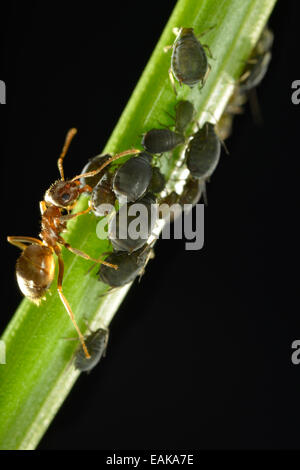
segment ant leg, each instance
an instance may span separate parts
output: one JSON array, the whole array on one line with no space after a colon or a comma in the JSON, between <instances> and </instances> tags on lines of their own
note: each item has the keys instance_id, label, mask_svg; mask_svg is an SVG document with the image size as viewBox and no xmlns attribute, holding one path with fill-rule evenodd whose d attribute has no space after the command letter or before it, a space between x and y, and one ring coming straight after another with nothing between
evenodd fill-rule
<instances>
[{"instance_id":1,"label":"ant leg","mask_svg":"<svg viewBox=\"0 0 300 470\"><path fill-rule=\"evenodd\" d=\"M90 212L92 208L90 207L86 208L88 209L72 214L70 214L63 216L62 216L59 218L61 222L67 221L74 218L85 214Z\"/></svg>"},{"instance_id":2,"label":"ant leg","mask_svg":"<svg viewBox=\"0 0 300 470\"><path fill-rule=\"evenodd\" d=\"M72 182L81 178L91 177L94 176L100 172L108 165L113 161L118 159L124 156L132 154L137 154L141 152L141 150L135 149L131 149L122 152L111 157L104 163L98 168L89 172L81 174L76 176L71 180Z\"/></svg>"},{"instance_id":3,"label":"ant leg","mask_svg":"<svg viewBox=\"0 0 300 470\"><path fill-rule=\"evenodd\" d=\"M47 208L46 202L44 201L40 201L40 211L42 216L45 212Z\"/></svg>"},{"instance_id":4,"label":"ant leg","mask_svg":"<svg viewBox=\"0 0 300 470\"><path fill-rule=\"evenodd\" d=\"M8 242L15 246L16 246L22 250L23 250L28 246L24 244L28 243L38 245L43 245L43 242L40 240L32 237L20 236L8 236L7 239Z\"/></svg>"},{"instance_id":5,"label":"ant leg","mask_svg":"<svg viewBox=\"0 0 300 470\"><path fill-rule=\"evenodd\" d=\"M103 264L112 268L116 270L118 269L118 266L110 263L108 263L101 259L96 259L92 257L78 249L74 248L61 237L59 237L58 240L58 242L62 244L66 248L74 254L83 258L87 260L96 262L97 263Z\"/></svg>"},{"instance_id":6,"label":"ant leg","mask_svg":"<svg viewBox=\"0 0 300 470\"><path fill-rule=\"evenodd\" d=\"M68 132L66 136L64 145L61 153L57 163L61 178L62 182L64 179L63 160L67 152L73 138L77 132L77 129L73 128L71 128Z\"/></svg>"},{"instance_id":7,"label":"ant leg","mask_svg":"<svg viewBox=\"0 0 300 470\"><path fill-rule=\"evenodd\" d=\"M58 275L57 286L57 290L61 300L78 334L83 350L85 355L88 359L91 357L87 349L84 339L84 337L81 332L76 322L74 315L68 302L62 291L62 285L64 270L64 264L59 247L55 247L55 252L58 258L59 271Z\"/></svg>"}]
</instances>

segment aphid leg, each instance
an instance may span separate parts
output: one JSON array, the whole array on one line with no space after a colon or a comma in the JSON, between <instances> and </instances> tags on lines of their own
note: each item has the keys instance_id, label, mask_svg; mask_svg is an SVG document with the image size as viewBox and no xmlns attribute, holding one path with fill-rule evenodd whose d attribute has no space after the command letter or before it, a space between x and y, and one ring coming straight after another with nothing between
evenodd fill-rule
<instances>
[{"instance_id":1,"label":"aphid leg","mask_svg":"<svg viewBox=\"0 0 300 470\"><path fill-rule=\"evenodd\" d=\"M64 264L60 249L57 245L54 249L56 254L58 258L58 262L59 270L57 284L57 290L61 300L66 310L69 315L72 322L78 334L83 350L85 355L88 359L91 357L87 349L84 339L84 337L81 332L76 322L74 315L68 302L62 291L62 286L64 270Z\"/></svg>"},{"instance_id":2,"label":"aphid leg","mask_svg":"<svg viewBox=\"0 0 300 470\"><path fill-rule=\"evenodd\" d=\"M250 75L250 74L251 73L249 69L248 71L244 72L241 76L239 80L239 83L241 83L245 81Z\"/></svg>"},{"instance_id":3,"label":"aphid leg","mask_svg":"<svg viewBox=\"0 0 300 470\"><path fill-rule=\"evenodd\" d=\"M111 157L104 163L98 168L95 170L90 171L86 173L81 174L74 177L71 181L73 181L77 180L81 178L91 177L94 176L100 172L108 165L113 161L123 157L127 155L140 153L141 151L137 149L131 149L122 152Z\"/></svg>"},{"instance_id":4,"label":"aphid leg","mask_svg":"<svg viewBox=\"0 0 300 470\"><path fill-rule=\"evenodd\" d=\"M93 333L93 332L89 326L88 320L85 318L83 318L83 319L88 331L90 332L88 333Z\"/></svg>"},{"instance_id":5,"label":"aphid leg","mask_svg":"<svg viewBox=\"0 0 300 470\"><path fill-rule=\"evenodd\" d=\"M204 78L204 81L206 81L208 77L210 72L211 72L211 66L208 62L207 67L207 71Z\"/></svg>"},{"instance_id":6,"label":"aphid leg","mask_svg":"<svg viewBox=\"0 0 300 470\"><path fill-rule=\"evenodd\" d=\"M250 64L254 65L259 61L256 59L248 59L246 62L246 63L252 65Z\"/></svg>"},{"instance_id":7,"label":"aphid leg","mask_svg":"<svg viewBox=\"0 0 300 470\"><path fill-rule=\"evenodd\" d=\"M38 245L43 245L43 242L40 240L32 237L20 236L8 236L7 239L8 242L15 246L16 246L22 250L23 250L27 247L26 243L28 243Z\"/></svg>"},{"instance_id":8,"label":"aphid leg","mask_svg":"<svg viewBox=\"0 0 300 470\"><path fill-rule=\"evenodd\" d=\"M173 43L172 45L163 46L165 47L163 49L166 54L170 49L174 48L173 47Z\"/></svg>"},{"instance_id":9,"label":"aphid leg","mask_svg":"<svg viewBox=\"0 0 300 470\"><path fill-rule=\"evenodd\" d=\"M101 259L96 259L92 257L78 249L74 248L61 237L59 236L57 241L74 254L83 258L87 260L97 262L95 263L103 264L116 270L118 269L118 266L110 263L108 263Z\"/></svg>"},{"instance_id":10,"label":"aphid leg","mask_svg":"<svg viewBox=\"0 0 300 470\"><path fill-rule=\"evenodd\" d=\"M176 27L173 27L172 30L173 34L177 36L178 36L179 32L180 32L180 28Z\"/></svg>"},{"instance_id":11,"label":"aphid leg","mask_svg":"<svg viewBox=\"0 0 300 470\"><path fill-rule=\"evenodd\" d=\"M155 254L153 249L152 248L149 252L145 261L145 263L141 270L139 274L138 283L140 283L142 278L145 273L145 270L147 265L150 260L155 258ZM155 242L152 242L152 246L154 243Z\"/></svg>"},{"instance_id":12,"label":"aphid leg","mask_svg":"<svg viewBox=\"0 0 300 470\"><path fill-rule=\"evenodd\" d=\"M175 84L175 81L173 75L171 67L168 72L169 74L169 76L173 90L177 98L177 92Z\"/></svg>"},{"instance_id":13,"label":"aphid leg","mask_svg":"<svg viewBox=\"0 0 300 470\"><path fill-rule=\"evenodd\" d=\"M250 90L248 94L249 98L249 102L254 121L256 125L261 126L263 125L263 118L260 105L259 103L256 89L255 88L251 90Z\"/></svg>"},{"instance_id":14,"label":"aphid leg","mask_svg":"<svg viewBox=\"0 0 300 470\"><path fill-rule=\"evenodd\" d=\"M212 26L205 30L201 33L196 36L199 38L205 35L210 31L214 29L217 25L216 24Z\"/></svg>"},{"instance_id":15,"label":"aphid leg","mask_svg":"<svg viewBox=\"0 0 300 470\"><path fill-rule=\"evenodd\" d=\"M202 44L202 47L206 49L208 53L208 55L212 60L216 60L215 59L212 54L210 47L206 44Z\"/></svg>"},{"instance_id":16,"label":"aphid leg","mask_svg":"<svg viewBox=\"0 0 300 470\"><path fill-rule=\"evenodd\" d=\"M107 291L103 293L98 296L100 298L104 297L109 294L121 288L119 287L110 287Z\"/></svg>"},{"instance_id":17,"label":"aphid leg","mask_svg":"<svg viewBox=\"0 0 300 470\"><path fill-rule=\"evenodd\" d=\"M208 206L207 189L206 191L206 183L204 180L203 193L202 191L203 197L203 199L205 206Z\"/></svg>"},{"instance_id":18,"label":"aphid leg","mask_svg":"<svg viewBox=\"0 0 300 470\"><path fill-rule=\"evenodd\" d=\"M64 179L63 160L67 152L73 138L77 132L77 129L73 128L71 128L68 132L66 136L64 145L61 153L57 163L61 178L61 180L65 180Z\"/></svg>"},{"instance_id":19,"label":"aphid leg","mask_svg":"<svg viewBox=\"0 0 300 470\"><path fill-rule=\"evenodd\" d=\"M170 114L169 112L165 111L164 112L174 121L175 121L175 117Z\"/></svg>"},{"instance_id":20,"label":"aphid leg","mask_svg":"<svg viewBox=\"0 0 300 470\"><path fill-rule=\"evenodd\" d=\"M172 124L168 125L164 124L159 121L157 121L160 126L169 130L170 130L170 129L172 126Z\"/></svg>"}]
</instances>

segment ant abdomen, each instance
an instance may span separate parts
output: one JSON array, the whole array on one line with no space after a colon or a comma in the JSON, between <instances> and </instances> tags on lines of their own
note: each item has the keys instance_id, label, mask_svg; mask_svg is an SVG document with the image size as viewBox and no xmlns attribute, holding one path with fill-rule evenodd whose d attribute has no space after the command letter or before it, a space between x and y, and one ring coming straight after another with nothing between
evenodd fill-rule
<instances>
[{"instance_id":1,"label":"ant abdomen","mask_svg":"<svg viewBox=\"0 0 300 470\"><path fill-rule=\"evenodd\" d=\"M54 257L50 248L46 246L32 244L26 247L17 261L16 270L17 281L23 294L31 300L38 303L43 297L52 282L54 277L55 267Z\"/></svg>"}]
</instances>

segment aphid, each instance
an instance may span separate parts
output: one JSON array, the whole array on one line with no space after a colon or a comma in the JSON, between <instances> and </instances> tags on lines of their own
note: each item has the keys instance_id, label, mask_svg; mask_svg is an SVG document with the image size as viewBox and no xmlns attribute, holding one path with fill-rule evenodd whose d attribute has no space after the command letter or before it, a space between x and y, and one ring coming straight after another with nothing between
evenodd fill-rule
<instances>
[{"instance_id":1,"label":"aphid","mask_svg":"<svg viewBox=\"0 0 300 470\"><path fill-rule=\"evenodd\" d=\"M180 196L174 191L173 191L163 198L160 198L159 203L158 211L159 217L160 219L164 219L168 218L170 222L173 222L176 217L180 215L181 211L182 210L178 210L179 206L177 207L173 205L178 204L179 198ZM173 210L169 210L171 206L173 206Z\"/></svg>"},{"instance_id":2,"label":"aphid","mask_svg":"<svg viewBox=\"0 0 300 470\"><path fill-rule=\"evenodd\" d=\"M149 185L148 190L149 191L155 194L159 193L165 188L166 182L164 175L161 173L158 167L153 167L152 177Z\"/></svg>"},{"instance_id":3,"label":"aphid","mask_svg":"<svg viewBox=\"0 0 300 470\"><path fill-rule=\"evenodd\" d=\"M233 92L223 113L216 126L215 125L215 130L220 140L220 141L224 141L230 136L232 132L233 122L234 115L243 113L243 106L247 101L247 97L245 93L241 93L239 85L236 85Z\"/></svg>"},{"instance_id":4,"label":"aphid","mask_svg":"<svg viewBox=\"0 0 300 470\"><path fill-rule=\"evenodd\" d=\"M220 140L216 134L213 124L207 122L199 131L194 134L189 142L185 152L186 162L187 166L190 171L192 177L197 178L205 179L209 178L214 171L219 161L221 150Z\"/></svg>"},{"instance_id":5,"label":"aphid","mask_svg":"<svg viewBox=\"0 0 300 470\"><path fill-rule=\"evenodd\" d=\"M125 251L132 253L145 245L153 230L157 219L157 214L156 199L154 195L148 192L145 196L137 201L122 205L119 210L110 221L108 225L108 237L116 251ZM136 225L137 219L139 224Z\"/></svg>"},{"instance_id":6,"label":"aphid","mask_svg":"<svg viewBox=\"0 0 300 470\"><path fill-rule=\"evenodd\" d=\"M152 250L149 245L138 250L131 254L123 251L119 252L114 252L109 255L106 260L113 264L115 263L119 266L117 271L108 268L104 265L101 266L97 274L99 275L99 280L107 284L112 287L120 287L133 281L137 276L142 274L146 265L152 254Z\"/></svg>"},{"instance_id":7,"label":"aphid","mask_svg":"<svg viewBox=\"0 0 300 470\"><path fill-rule=\"evenodd\" d=\"M142 144L146 151L155 154L160 154L174 149L179 145L183 144L185 140L183 135L172 131L168 129L152 129L143 135Z\"/></svg>"},{"instance_id":8,"label":"aphid","mask_svg":"<svg viewBox=\"0 0 300 470\"><path fill-rule=\"evenodd\" d=\"M99 155L93 158L89 159L88 163L83 167L82 173L86 173L95 170L105 163L111 156L110 154L107 154L103 155ZM80 179L81 184L83 185L87 185L88 184L93 189L103 176L106 169L103 169L102 171L98 173L93 177L86 178L84 177Z\"/></svg>"},{"instance_id":9,"label":"aphid","mask_svg":"<svg viewBox=\"0 0 300 470\"><path fill-rule=\"evenodd\" d=\"M215 129L218 136L220 140L225 141L232 133L233 121L234 115L225 111L224 111L218 122L218 123Z\"/></svg>"},{"instance_id":10,"label":"aphid","mask_svg":"<svg viewBox=\"0 0 300 470\"><path fill-rule=\"evenodd\" d=\"M175 120L175 128L176 132L183 135L187 127L191 122L193 118L195 111L193 104L189 101L185 100L181 100L176 104L175 109L176 113Z\"/></svg>"},{"instance_id":11,"label":"aphid","mask_svg":"<svg viewBox=\"0 0 300 470\"><path fill-rule=\"evenodd\" d=\"M272 56L269 51L257 58L256 62L245 72L241 79L240 88L241 92L247 92L258 86L266 75Z\"/></svg>"},{"instance_id":12,"label":"aphid","mask_svg":"<svg viewBox=\"0 0 300 470\"><path fill-rule=\"evenodd\" d=\"M113 188L118 197L126 197L128 201L135 201L143 196L149 185L152 175L152 164L151 166L152 156L145 152L141 152L140 154L126 161L123 165L119 167L115 174L113 182Z\"/></svg>"},{"instance_id":13,"label":"aphid","mask_svg":"<svg viewBox=\"0 0 300 470\"><path fill-rule=\"evenodd\" d=\"M116 200L116 196L112 188L112 183L114 175L108 172L106 172L101 179L93 189L91 196L90 202L91 208L95 216L99 217L107 215L109 212L110 206L114 206Z\"/></svg>"},{"instance_id":14,"label":"aphid","mask_svg":"<svg viewBox=\"0 0 300 470\"><path fill-rule=\"evenodd\" d=\"M183 208L186 210L188 209L183 206L189 204L193 207L200 199L203 193L205 193L205 181L197 179L195 179L190 176L185 183L182 193L180 195L173 191L167 196L160 200L159 211L159 218L168 218L172 222L180 216Z\"/></svg>"},{"instance_id":15,"label":"aphid","mask_svg":"<svg viewBox=\"0 0 300 470\"><path fill-rule=\"evenodd\" d=\"M193 177L189 177L186 182L184 186L183 191L179 197L178 202L180 205L184 206L185 204L189 204L193 207L200 199L204 190L205 190L205 182L201 180L192 178Z\"/></svg>"},{"instance_id":16,"label":"aphid","mask_svg":"<svg viewBox=\"0 0 300 470\"><path fill-rule=\"evenodd\" d=\"M199 83L203 86L210 68L204 48L205 47L209 50L208 46L202 45L193 32L193 28L181 28L172 47L173 48L171 60L171 68L169 72L170 78L175 90L173 76L179 81L180 85L185 84L192 87Z\"/></svg>"},{"instance_id":17,"label":"aphid","mask_svg":"<svg viewBox=\"0 0 300 470\"><path fill-rule=\"evenodd\" d=\"M76 129L71 129L68 133L60 156L58 160L58 166L61 178L52 185L45 193L44 200L39 203L42 217L40 239L23 236L7 236L8 241L21 249L22 253L17 262L16 269L17 279L20 289L24 295L37 304L43 299L54 278L55 265L54 260L54 253L58 256L58 271L57 290L60 298L78 334L86 357L90 357L84 341L84 338L77 324L70 306L63 292L62 286L64 269L64 264L61 252L61 245L76 255L88 260L105 264L117 270L117 266L109 264L102 260L97 260L67 243L60 234L67 229L67 221L90 211L91 208L72 214L63 215L67 209L68 213L74 206L81 193L93 191L88 185L82 186L79 179L94 176L112 161L125 155L139 152L135 150L128 150L112 157L96 170L81 174L69 180L64 180L63 161L73 137L77 133Z\"/></svg>"},{"instance_id":18,"label":"aphid","mask_svg":"<svg viewBox=\"0 0 300 470\"><path fill-rule=\"evenodd\" d=\"M76 353L74 361L75 368L81 371L89 371L95 367L99 362L102 357L105 356L109 335L109 329L99 328L95 332L91 332L89 335L85 336L85 343L90 354L89 360L85 355L83 349L80 347Z\"/></svg>"},{"instance_id":19,"label":"aphid","mask_svg":"<svg viewBox=\"0 0 300 470\"><path fill-rule=\"evenodd\" d=\"M263 79L266 74L272 57L271 50L273 43L274 37L273 33L267 26L263 31L254 49L245 71L240 80L240 92L248 92L259 85Z\"/></svg>"},{"instance_id":20,"label":"aphid","mask_svg":"<svg viewBox=\"0 0 300 470\"><path fill-rule=\"evenodd\" d=\"M272 47L274 39L274 35L272 31L266 26L263 31L255 47L254 51L254 55L261 55L268 51L270 51Z\"/></svg>"}]
</instances>

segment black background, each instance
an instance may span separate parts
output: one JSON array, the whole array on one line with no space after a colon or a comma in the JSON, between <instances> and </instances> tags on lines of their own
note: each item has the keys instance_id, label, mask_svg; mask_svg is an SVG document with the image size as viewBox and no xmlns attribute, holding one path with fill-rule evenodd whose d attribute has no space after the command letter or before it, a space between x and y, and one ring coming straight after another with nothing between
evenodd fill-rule
<instances>
[{"instance_id":1,"label":"black background","mask_svg":"<svg viewBox=\"0 0 300 470\"><path fill-rule=\"evenodd\" d=\"M300 107L291 103L291 83L300 77L297 45L299 41L297 1L279 0L270 22L275 33L274 54L270 69L258 92L264 119L263 128L256 127L249 111L235 120L233 136L228 140L229 156L224 154L208 188L209 205L205 213L205 247L199 252L184 251L184 241L161 241L140 285L134 285L113 321L107 357L89 376L82 375L40 444L40 449L188 449L299 448L300 436L300 367L291 363L291 343L300 337L298 254L299 180L298 148ZM34 236L39 232L39 202L46 188L57 178L56 159L68 128L74 126L80 129L66 162L66 174L71 176L79 172L87 159L101 151L129 98L171 12L174 2L165 0L146 2L49 2L9 2L1 20L3 33L0 78L7 83L7 105L0 107L1 125L2 204L1 223L2 271L5 277L5 311L1 310L0 325L2 331L21 298L15 282L14 269L17 251L5 241L6 235L23 233Z\"/></svg>"}]
</instances>

